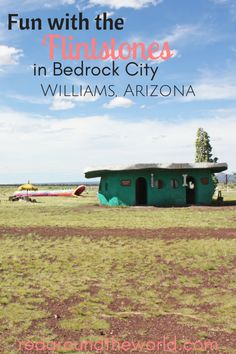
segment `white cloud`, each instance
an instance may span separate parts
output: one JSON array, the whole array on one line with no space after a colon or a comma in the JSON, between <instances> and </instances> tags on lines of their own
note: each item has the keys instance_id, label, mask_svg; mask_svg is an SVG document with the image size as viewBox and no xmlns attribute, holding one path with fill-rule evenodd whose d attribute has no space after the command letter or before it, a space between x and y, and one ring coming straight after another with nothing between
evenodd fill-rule
<instances>
[{"instance_id":1,"label":"white cloud","mask_svg":"<svg viewBox=\"0 0 236 354\"><path fill-rule=\"evenodd\" d=\"M55 111L62 110L66 110L74 108L77 104L81 103L85 103L94 102L99 99L99 96L97 95L95 96L89 95L74 97L70 97L55 95L52 100L52 105L51 103L50 109Z\"/></svg>"},{"instance_id":2,"label":"white cloud","mask_svg":"<svg viewBox=\"0 0 236 354\"><path fill-rule=\"evenodd\" d=\"M150 6L155 6L164 1L162 0L89 0L89 2L85 1L80 1L79 3L79 7L83 9L85 8L89 8L95 6L103 6L108 7L112 9L128 8L139 9Z\"/></svg>"},{"instance_id":3,"label":"white cloud","mask_svg":"<svg viewBox=\"0 0 236 354\"><path fill-rule=\"evenodd\" d=\"M212 0L214 3L219 4L226 4L230 2L230 0Z\"/></svg>"},{"instance_id":4,"label":"white cloud","mask_svg":"<svg viewBox=\"0 0 236 354\"><path fill-rule=\"evenodd\" d=\"M171 51L171 56L172 54L171 58L173 58L177 57L179 53L178 54L178 50L174 49L172 50Z\"/></svg>"},{"instance_id":5,"label":"white cloud","mask_svg":"<svg viewBox=\"0 0 236 354\"><path fill-rule=\"evenodd\" d=\"M196 94L196 96L191 96L185 97L185 100L191 101L192 100L196 101L197 100L205 101L214 100L236 100L236 83L235 74L232 70L231 75L217 72L218 73L207 71L203 71L202 76L199 80L192 84L193 87Z\"/></svg>"},{"instance_id":6,"label":"white cloud","mask_svg":"<svg viewBox=\"0 0 236 354\"><path fill-rule=\"evenodd\" d=\"M62 0L62 4L67 4L71 5L76 3L76 0Z\"/></svg>"},{"instance_id":7,"label":"white cloud","mask_svg":"<svg viewBox=\"0 0 236 354\"><path fill-rule=\"evenodd\" d=\"M165 41L172 43L171 44L189 39L193 40L194 37L196 37L204 35L205 33L201 28L199 25L177 25L171 33L163 38L162 41L162 42L166 42Z\"/></svg>"},{"instance_id":8,"label":"white cloud","mask_svg":"<svg viewBox=\"0 0 236 354\"><path fill-rule=\"evenodd\" d=\"M65 5L72 5L76 3L76 0L25 0L21 0L20 4L20 8L21 12L25 11L29 11L43 8L43 7L47 8L48 7L55 7ZM0 3L0 10L2 13L6 13L15 8L18 8L19 4L19 0L1 0Z\"/></svg>"},{"instance_id":9,"label":"white cloud","mask_svg":"<svg viewBox=\"0 0 236 354\"><path fill-rule=\"evenodd\" d=\"M49 98L45 97L29 96L19 94L15 94L11 93L12 94L7 94L7 97L11 98L18 101L25 102L32 104L49 104L51 102Z\"/></svg>"},{"instance_id":10,"label":"white cloud","mask_svg":"<svg viewBox=\"0 0 236 354\"><path fill-rule=\"evenodd\" d=\"M122 164L140 162L192 162L194 158L194 143L197 128L202 126L210 135L215 155L219 157L221 162L229 162L229 171L236 170L235 141L236 122L235 118L236 110L228 110L211 112L211 118L204 118L186 121L178 121L170 122L156 119L152 120L145 119L141 121L123 120L114 119L108 116L99 116L85 117L75 116L68 119L62 119L50 117L35 116L1 108L0 125L0 150L1 170L0 183L22 182L28 178L34 182L45 181L53 181L80 180L84 177L82 171L88 166Z\"/></svg>"},{"instance_id":11,"label":"white cloud","mask_svg":"<svg viewBox=\"0 0 236 354\"><path fill-rule=\"evenodd\" d=\"M172 47L174 44L178 44L178 47L185 45L190 43L191 45L196 42L202 44L216 42L221 41L228 36L221 31L216 32L214 27L203 21L196 24L186 24L176 25L174 29L168 34L164 36L161 40L161 42L165 42L165 41L169 42Z\"/></svg>"},{"instance_id":12,"label":"white cloud","mask_svg":"<svg viewBox=\"0 0 236 354\"><path fill-rule=\"evenodd\" d=\"M60 4L63 5L72 5L76 3L76 0L62 0L58 1L59 6ZM50 7L55 7L55 2L53 1L47 2L49 1L45 1L44 6L45 7L52 8Z\"/></svg>"},{"instance_id":13,"label":"white cloud","mask_svg":"<svg viewBox=\"0 0 236 354\"><path fill-rule=\"evenodd\" d=\"M11 65L13 65L18 64L20 57L23 56L23 53L21 49L16 49L16 48L5 45L0 45L0 66Z\"/></svg>"},{"instance_id":14,"label":"white cloud","mask_svg":"<svg viewBox=\"0 0 236 354\"><path fill-rule=\"evenodd\" d=\"M111 12L107 11L106 13L108 18L109 17L113 16L115 12L113 11L109 11Z\"/></svg>"},{"instance_id":15,"label":"white cloud","mask_svg":"<svg viewBox=\"0 0 236 354\"><path fill-rule=\"evenodd\" d=\"M106 12L107 16L108 17L112 17L115 13L115 11L103 11ZM96 11L97 16L98 15L101 15L100 11Z\"/></svg>"},{"instance_id":16,"label":"white cloud","mask_svg":"<svg viewBox=\"0 0 236 354\"><path fill-rule=\"evenodd\" d=\"M134 103L132 100L124 97L116 97L109 102L110 103L105 103L103 106L103 107L108 109L121 108L127 108L131 107Z\"/></svg>"},{"instance_id":17,"label":"white cloud","mask_svg":"<svg viewBox=\"0 0 236 354\"><path fill-rule=\"evenodd\" d=\"M11 94L7 94L7 97L23 102L26 102L31 104L44 105L50 105L50 110L57 111L62 110L66 110L74 108L78 104L80 104L94 102L99 99L99 95L93 96L89 94L88 94L84 96L73 97L65 96L59 96L59 94L55 95L53 98L45 97L30 96L17 94L13 93L9 93ZM84 93L84 89L82 92Z\"/></svg>"},{"instance_id":18,"label":"white cloud","mask_svg":"<svg viewBox=\"0 0 236 354\"><path fill-rule=\"evenodd\" d=\"M147 59L149 60L151 65L159 64L167 61L161 58L156 59L158 60ZM171 53L172 57L171 55L170 59L173 59L177 57L181 57L181 56L178 51L179 50L174 49L170 51L172 52Z\"/></svg>"},{"instance_id":19,"label":"white cloud","mask_svg":"<svg viewBox=\"0 0 236 354\"><path fill-rule=\"evenodd\" d=\"M63 98L58 96L54 96L56 97L54 98L52 104L50 108L52 110L58 111L59 110L66 110L71 109L75 107L75 102L74 102L70 99Z\"/></svg>"},{"instance_id":20,"label":"white cloud","mask_svg":"<svg viewBox=\"0 0 236 354\"><path fill-rule=\"evenodd\" d=\"M235 100L236 98L236 88L235 84L217 82L216 80L216 82L200 83L196 85L192 85L194 86L194 90L196 94L196 97L191 97L189 96L185 99L190 100Z\"/></svg>"}]
</instances>

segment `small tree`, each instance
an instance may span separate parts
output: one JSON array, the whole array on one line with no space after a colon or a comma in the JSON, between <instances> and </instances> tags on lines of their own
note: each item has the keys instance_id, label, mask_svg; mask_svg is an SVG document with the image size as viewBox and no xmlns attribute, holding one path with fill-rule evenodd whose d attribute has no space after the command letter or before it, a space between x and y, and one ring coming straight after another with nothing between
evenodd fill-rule
<instances>
[{"instance_id":1,"label":"small tree","mask_svg":"<svg viewBox=\"0 0 236 354\"><path fill-rule=\"evenodd\" d=\"M210 138L208 134L203 128L199 128L197 131L197 136L195 144L196 149L195 156L195 162L215 162L215 164L218 160L217 156L213 158L212 151L212 147L210 142ZM212 176L212 180L215 188L216 188L218 181L215 175L213 173Z\"/></svg>"},{"instance_id":2,"label":"small tree","mask_svg":"<svg viewBox=\"0 0 236 354\"><path fill-rule=\"evenodd\" d=\"M196 147L195 162L217 162L218 158L216 157L212 158L212 147L210 142L210 138L208 134L203 128L199 128L197 131L197 136L195 145Z\"/></svg>"}]
</instances>

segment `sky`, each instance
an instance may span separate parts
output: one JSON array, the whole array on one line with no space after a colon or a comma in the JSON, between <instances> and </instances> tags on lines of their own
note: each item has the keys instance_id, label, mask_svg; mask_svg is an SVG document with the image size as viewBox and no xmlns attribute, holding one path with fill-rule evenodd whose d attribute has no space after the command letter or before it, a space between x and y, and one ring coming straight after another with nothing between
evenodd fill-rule
<instances>
[{"instance_id":1,"label":"sky","mask_svg":"<svg viewBox=\"0 0 236 354\"><path fill-rule=\"evenodd\" d=\"M194 162L196 130L202 126L210 136L214 156L218 157L220 162L228 162L228 173L236 171L235 137L236 125L236 4L234 0L158 0L91 0L87 1L73 0L21 0L0 0L0 183L22 183L29 180L33 183L48 182L72 182L84 180L84 169L91 167L138 163ZM167 41L171 49L172 57L168 60L144 60L138 57L135 61L139 68L147 64L151 68L158 68L156 77L152 80L150 75L129 76L125 71L126 64L135 60L117 60L115 64L119 67L119 76L114 77L94 76L53 76L53 61L49 59L49 47L41 45L44 36L51 33L63 36L73 36L73 42L89 42L95 37L99 45L104 41L109 42L113 37L118 45L124 42L142 42L147 46L154 41L159 43L161 47ZM116 96L112 97L99 96L71 97L50 96L44 97L41 87L50 85L66 85L68 92L72 86L76 87L115 85ZM191 85L196 95L183 96L177 95L150 97L123 94L127 85L148 87L149 95L153 84L159 88L163 85L174 86L187 88ZM72 16L81 13L89 20L90 30L48 30L47 18L64 18L67 13ZM123 30L95 30L94 17L105 12L113 19L121 18L125 21ZM43 26L42 30L19 30L20 18L41 18ZM73 68L81 64L81 60L61 60L60 49L55 49L55 61ZM112 60L84 60L84 66L112 66ZM33 66L44 66L47 70L47 76L34 76ZM17 21L12 30L8 30L8 14L18 14Z\"/></svg>"}]
</instances>

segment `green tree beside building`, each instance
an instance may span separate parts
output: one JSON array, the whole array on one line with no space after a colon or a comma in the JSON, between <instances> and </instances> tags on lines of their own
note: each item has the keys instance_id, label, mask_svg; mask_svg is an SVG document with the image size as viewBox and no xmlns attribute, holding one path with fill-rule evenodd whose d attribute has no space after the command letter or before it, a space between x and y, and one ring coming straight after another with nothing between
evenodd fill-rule
<instances>
[{"instance_id":1,"label":"green tree beside building","mask_svg":"<svg viewBox=\"0 0 236 354\"><path fill-rule=\"evenodd\" d=\"M198 128L197 133L197 135L195 145L196 149L195 156L195 162L212 162L217 163L218 159L217 157L213 157L212 151L212 147L210 141L210 137L206 131L202 128ZM217 185L218 181L215 175L213 173L212 178L215 188Z\"/></svg>"},{"instance_id":2,"label":"green tree beside building","mask_svg":"<svg viewBox=\"0 0 236 354\"><path fill-rule=\"evenodd\" d=\"M212 151L212 147L210 142L210 138L208 134L203 128L199 128L197 132L197 136L195 145L196 147L195 163L196 162L215 162L215 164L218 160L217 156L213 158Z\"/></svg>"}]
</instances>

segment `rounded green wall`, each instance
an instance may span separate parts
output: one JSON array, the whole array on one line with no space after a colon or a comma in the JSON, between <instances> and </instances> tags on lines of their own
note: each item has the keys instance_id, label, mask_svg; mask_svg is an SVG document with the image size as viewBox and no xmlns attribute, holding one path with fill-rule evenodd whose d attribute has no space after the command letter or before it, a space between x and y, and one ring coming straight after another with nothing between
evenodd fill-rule
<instances>
[{"instance_id":1,"label":"rounded green wall","mask_svg":"<svg viewBox=\"0 0 236 354\"><path fill-rule=\"evenodd\" d=\"M160 206L181 206L186 205L186 189L183 185L184 180L183 175L186 174L194 178L195 182L195 200L194 204L201 205L207 205L211 204L214 191L214 187L212 182L211 173L209 170L140 170L130 171L111 171L104 174L101 178L99 189L98 197L101 204L114 206L123 205L131 206L136 204L136 180L141 177L145 178L147 183L147 205ZM176 180L178 185L176 189L172 187L171 180ZM159 189L156 184L158 179L162 181L162 188ZM208 179L209 183L207 184L203 184L202 179ZM122 180L125 185L122 185Z\"/></svg>"}]
</instances>

